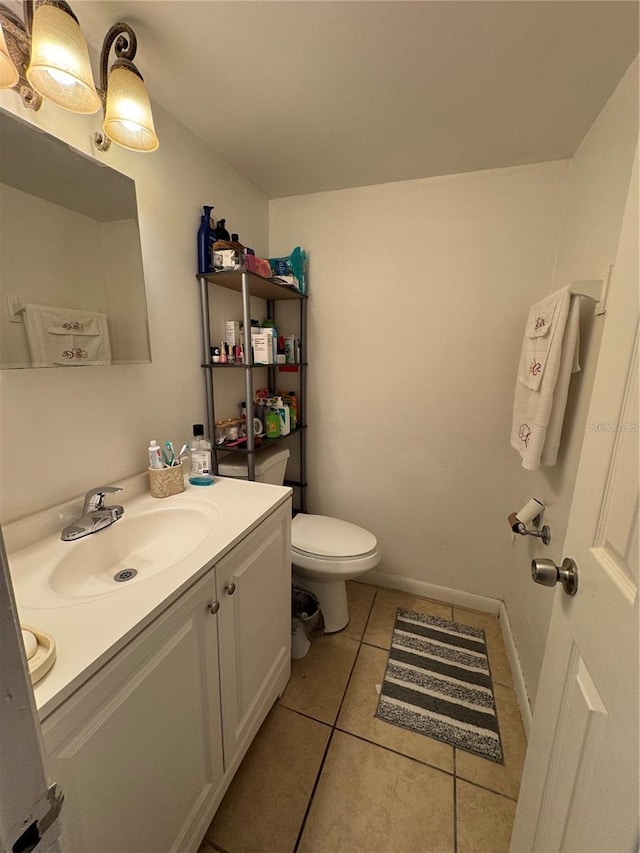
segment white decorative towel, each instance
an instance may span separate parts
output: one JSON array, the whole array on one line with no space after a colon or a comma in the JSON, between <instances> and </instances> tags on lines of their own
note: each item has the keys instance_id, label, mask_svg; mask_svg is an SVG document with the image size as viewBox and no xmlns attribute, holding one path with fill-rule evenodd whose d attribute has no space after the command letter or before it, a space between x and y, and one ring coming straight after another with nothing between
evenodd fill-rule
<instances>
[{"instance_id":1,"label":"white decorative towel","mask_svg":"<svg viewBox=\"0 0 640 853\"><path fill-rule=\"evenodd\" d=\"M523 468L537 470L541 463L550 467L556 463L571 374L581 369L577 361L579 330L579 298L572 296L569 285L537 303L531 308L526 325L516 384L510 445L520 453Z\"/></svg>"},{"instance_id":2,"label":"white decorative towel","mask_svg":"<svg viewBox=\"0 0 640 853\"><path fill-rule=\"evenodd\" d=\"M111 363L111 352L106 314L50 306L26 305L24 316L25 328L31 356L32 367L106 365Z\"/></svg>"}]
</instances>

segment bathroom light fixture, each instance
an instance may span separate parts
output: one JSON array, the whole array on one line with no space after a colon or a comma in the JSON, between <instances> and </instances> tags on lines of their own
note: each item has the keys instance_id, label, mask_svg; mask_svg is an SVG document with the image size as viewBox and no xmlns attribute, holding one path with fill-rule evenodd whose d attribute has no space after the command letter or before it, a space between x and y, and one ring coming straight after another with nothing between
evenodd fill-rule
<instances>
[{"instance_id":1,"label":"bathroom light fixture","mask_svg":"<svg viewBox=\"0 0 640 853\"><path fill-rule=\"evenodd\" d=\"M108 150L112 141L128 149L138 151L155 151L159 144L154 127L149 98L141 75L133 61L137 47L137 41L133 29L125 23L117 23L110 28L103 42L100 64L100 82L104 116L103 133L96 132L93 137L96 147L102 151ZM112 44L117 57L109 72L108 66L109 54Z\"/></svg>"},{"instance_id":2,"label":"bathroom light fixture","mask_svg":"<svg viewBox=\"0 0 640 853\"><path fill-rule=\"evenodd\" d=\"M19 73L11 57L7 43L2 28L0 28L0 88L13 88L19 83Z\"/></svg>"},{"instance_id":3,"label":"bathroom light fixture","mask_svg":"<svg viewBox=\"0 0 640 853\"><path fill-rule=\"evenodd\" d=\"M93 82L87 45L77 19L65 0L40 0L36 5L32 23L30 61L26 73L27 81L42 97L69 111L84 114L92 114L100 109L100 101Z\"/></svg>"},{"instance_id":4,"label":"bathroom light fixture","mask_svg":"<svg viewBox=\"0 0 640 853\"><path fill-rule=\"evenodd\" d=\"M16 88L26 108L39 110L44 98L69 111L80 113L96 113L102 104L104 115L103 133L94 135L100 150L108 150L111 140L131 150L144 152L154 150L159 146L152 119L149 97L140 74L132 61L136 51L136 37L131 27L123 23L113 25L104 38L101 55L101 90L95 87L92 76L87 45L74 14L66 0L23 0L24 20L20 20L10 9L0 2L0 88ZM117 58L107 79L109 50L114 43Z\"/></svg>"}]
</instances>

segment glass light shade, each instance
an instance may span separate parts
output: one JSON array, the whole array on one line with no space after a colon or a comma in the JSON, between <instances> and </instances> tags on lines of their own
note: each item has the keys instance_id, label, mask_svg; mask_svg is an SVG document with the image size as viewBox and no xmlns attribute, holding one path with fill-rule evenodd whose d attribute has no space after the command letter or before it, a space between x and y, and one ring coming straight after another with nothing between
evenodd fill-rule
<instances>
[{"instance_id":1,"label":"glass light shade","mask_svg":"<svg viewBox=\"0 0 640 853\"><path fill-rule=\"evenodd\" d=\"M9 53L2 28L0 26L0 88L12 88L19 82L19 73Z\"/></svg>"},{"instance_id":2,"label":"glass light shade","mask_svg":"<svg viewBox=\"0 0 640 853\"><path fill-rule=\"evenodd\" d=\"M68 110L78 113L95 113L100 108L101 103L93 82L87 46L78 24L71 15L64 10L51 5L36 6L33 22L31 60L26 75L31 86L44 98Z\"/></svg>"},{"instance_id":3,"label":"glass light shade","mask_svg":"<svg viewBox=\"0 0 640 853\"><path fill-rule=\"evenodd\" d=\"M158 148L159 142L155 132L148 93L142 79L128 68L116 65L110 72L107 89L107 98L103 130L111 140L128 149L140 152L151 152Z\"/></svg>"}]
</instances>

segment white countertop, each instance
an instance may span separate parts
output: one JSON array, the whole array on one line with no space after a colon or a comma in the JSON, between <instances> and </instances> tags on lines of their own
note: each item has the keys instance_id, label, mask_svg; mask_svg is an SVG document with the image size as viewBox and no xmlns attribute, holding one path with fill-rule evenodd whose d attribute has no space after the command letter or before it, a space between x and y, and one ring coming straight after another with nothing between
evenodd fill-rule
<instances>
[{"instance_id":1,"label":"white countertop","mask_svg":"<svg viewBox=\"0 0 640 853\"><path fill-rule=\"evenodd\" d=\"M60 532L74 514L69 511L70 503L61 509L53 508L34 517L30 527L26 520L8 527L5 536L8 551L12 544L17 548L9 553L9 564L21 622L54 637L57 655L53 668L33 687L36 703L42 721L104 664L275 509L291 496L291 488L217 477L213 486L199 487L186 484L185 493L157 500L143 491L146 478L139 476L123 483L123 492L109 496L109 502L123 504L126 514L114 525L126 524L127 518L150 510L187 506L212 515L213 529L187 556L149 578L137 578L107 594L84 598L65 597L49 590L48 579L51 565L73 544L60 541ZM97 539L111 528L90 535Z\"/></svg>"}]
</instances>

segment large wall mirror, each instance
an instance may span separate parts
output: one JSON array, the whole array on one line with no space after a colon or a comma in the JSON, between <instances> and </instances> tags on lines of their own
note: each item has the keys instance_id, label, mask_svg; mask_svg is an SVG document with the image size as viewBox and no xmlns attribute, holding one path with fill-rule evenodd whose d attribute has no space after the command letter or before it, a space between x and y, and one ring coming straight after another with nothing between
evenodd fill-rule
<instances>
[{"instance_id":1,"label":"large wall mirror","mask_svg":"<svg viewBox=\"0 0 640 853\"><path fill-rule=\"evenodd\" d=\"M147 363L151 360L145 291L134 180L86 156L56 138L0 110L0 368L57 367L77 367L101 364Z\"/></svg>"}]
</instances>

